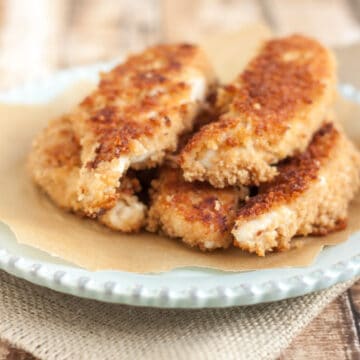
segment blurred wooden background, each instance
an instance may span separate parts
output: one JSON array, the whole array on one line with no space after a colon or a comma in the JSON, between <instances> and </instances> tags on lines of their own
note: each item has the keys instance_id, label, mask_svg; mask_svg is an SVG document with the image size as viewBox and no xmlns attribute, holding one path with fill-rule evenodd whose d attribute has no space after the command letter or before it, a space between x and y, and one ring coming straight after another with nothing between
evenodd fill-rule
<instances>
[{"instance_id":1,"label":"blurred wooden background","mask_svg":"<svg viewBox=\"0 0 360 360\"><path fill-rule=\"evenodd\" d=\"M0 0L0 89L5 89L27 81L46 76L58 69L112 59L140 49L153 43L183 40L196 41L205 36L219 32L237 30L247 24L256 21L261 21L270 26L274 33L279 35L295 32L308 33L330 46L343 46L360 42L360 0L96 0ZM293 342L280 359L360 359L360 282L330 305ZM0 343L0 359L32 359L27 355Z\"/></svg>"},{"instance_id":2,"label":"blurred wooden background","mask_svg":"<svg viewBox=\"0 0 360 360\"><path fill-rule=\"evenodd\" d=\"M311 34L329 45L349 44L360 40L360 0L185 0L0 0L0 90L14 85L44 76L60 68L110 59L142 48L152 43L181 40L195 41L213 33L238 29L246 24L256 21L262 21L268 24L277 35L297 31Z\"/></svg>"}]
</instances>

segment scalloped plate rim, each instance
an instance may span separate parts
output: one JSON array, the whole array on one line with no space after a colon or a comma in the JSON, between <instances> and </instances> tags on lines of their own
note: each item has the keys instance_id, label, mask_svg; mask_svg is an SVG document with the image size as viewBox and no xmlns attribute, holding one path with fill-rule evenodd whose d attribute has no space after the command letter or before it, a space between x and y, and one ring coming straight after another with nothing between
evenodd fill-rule
<instances>
[{"instance_id":1,"label":"scalloped plate rim","mask_svg":"<svg viewBox=\"0 0 360 360\"><path fill-rule=\"evenodd\" d=\"M9 246L4 246L4 242L17 242L13 234L3 226L0 230L0 268L11 274L41 286L72 295L107 302L133 305L172 308L188 308L225 307L239 305L248 305L285 299L324 289L337 283L348 280L360 275L360 238L360 232L353 234L345 243L325 248L310 267L285 269L289 276L284 276L284 269L257 270L250 272L224 272L215 270L198 268L190 269L178 269L158 274L138 274L115 271L105 271L91 272L70 264L66 264L49 255L42 255L41 251L34 249L28 250L36 254L35 258L27 255L23 245L16 244L21 250L9 251ZM96 81L98 71L107 69L113 65L114 61L60 71L51 77L28 83L0 94L0 101L14 103L40 103L48 101L73 83L82 79ZM349 84L342 84L339 88L344 97L360 103L360 92ZM326 265L325 259L337 251L343 251L340 261L333 261ZM355 256L350 250L350 244L358 248ZM264 276L268 280L260 281L259 276ZM195 280L200 276L201 281L198 285ZM178 281L173 285L175 276ZM40 259L35 259L39 253ZM41 261L41 256L46 258Z\"/></svg>"}]
</instances>

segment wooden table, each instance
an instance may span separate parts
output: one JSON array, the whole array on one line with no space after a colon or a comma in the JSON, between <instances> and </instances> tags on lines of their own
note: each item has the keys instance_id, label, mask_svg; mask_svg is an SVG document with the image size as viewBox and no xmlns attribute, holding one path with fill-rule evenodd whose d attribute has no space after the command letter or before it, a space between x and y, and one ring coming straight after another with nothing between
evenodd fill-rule
<instances>
[{"instance_id":1,"label":"wooden table","mask_svg":"<svg viewBox=\"0 0 360 360\"><path fill-rule=\"evenodd\" d=\"M60 68L112 59L156 42L183 40L196 41L207 35L226 30L237 30L245 24L257 21L262 21L268 24L276 34L286 34L292 32L302 32L315 36L330 46L345 45L360 41L360 0L257 0L181 0L51 0L0 0L0 89L4 89L29 80L50 74ZM360 359L360 281L349 290L334 301L297 337L286 351L281 355L281 359ZM33 359L29 355L0 343L0 359Z\"/></svg>"}]
</instances>

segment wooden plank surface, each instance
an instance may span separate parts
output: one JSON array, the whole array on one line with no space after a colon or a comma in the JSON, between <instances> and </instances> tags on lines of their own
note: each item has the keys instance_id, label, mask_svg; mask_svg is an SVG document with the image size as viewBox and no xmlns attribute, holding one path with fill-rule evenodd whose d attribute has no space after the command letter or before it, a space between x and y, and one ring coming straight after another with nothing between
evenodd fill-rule
<instances>
[{"instance_id":1,"label":"wooden plank surface","mask_svg":"<svg viewBox=\"0 0 360 360\"><path fill-rule=\"evenodd\" d=\"M320 0L316 1L310 0L293 0L285 2L284 0L264 0L262 1L274 28L275 32L280 35L284 35L290 32L301 32L313 36L315 35L318 39L326 44L333 46L341 44L349 44L360 40L360 29L359 22L353 10L349 5L350 1L340 0Z\"/></svg>"},{"instance_id":2,"label":"wooden plank surface","mask_svg":"<svg viewBox=\"0 0 360 360\"><path fill-rule=\"evenodd\" d=\"M210 1L206 0L177 1L169 0L163 0L163 28L164 36L166 41L176 41L180 40L193 41L197 41L206 35L207 36L217 33L219 30L224 31L231 31L238 30L240 27L252 22L264 21L261 4L259 2L251 0L244 0L240 1L234 0L214 0Z\"/></svg>"},{"instance_id":3,"label":"wooden plank surface","mask_svg":"<svg viewBox=\"0 0 360 360\"><path fill-rule=\"evenodd\" d=\"M23 82L47 75L61 68L115 58L157 42L167 41L188 40L196 41L207 35L222 31L236 30L249 23L256 21L262 21L270 25L276 34L285 34L296 31L308 33L317 37L328 45L348 44L360 40L360 0L240 0L181 0L51 0L0 0L0 89L5 89ZM347 292L333 302L295 339L287 350L281 355L280 359L360 359L360 281ZM0 343L0 359L34 359L29 355Z\"/></svg>"},{"instance_id":4,"label":"wooden plank surface","mask_svg":"<svg viewBox=\"0 0 360 360\"><path fill-rule=\"evenodd\" d=\"M301 360L306 358L323 360L340 359L360 359L359 327L360 325L360 280L348 291L339 297L334 301L315 319L311 323L292 343L288 349L284 351L280 358L282 360Z\"/></svg>"}]
</instances>

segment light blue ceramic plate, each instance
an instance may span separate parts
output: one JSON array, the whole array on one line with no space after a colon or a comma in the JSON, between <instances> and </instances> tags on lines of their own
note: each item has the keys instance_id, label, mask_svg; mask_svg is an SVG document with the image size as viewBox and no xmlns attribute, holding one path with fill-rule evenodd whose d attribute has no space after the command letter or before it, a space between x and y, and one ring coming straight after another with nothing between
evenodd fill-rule
<instances>
[{"instance_id":1,"label":"light blue ceramic plate","mask_svg":"<svg viewBox=\"0 0 360 360\"><path fill-rule=\"evenodd\" d=\"M360 274L360 233L353 234L345 243L325 248L312 266L304 268L276 269L234 273L195 268L179 269L164 273L143 275L118 271L105 271L91 272L60 260L34 248L18 244L14 236L6 225L0 224L0 267L9 273L39 285L69 294L108 302L147 306L192 308L211 307L224 307L238 305L246 305L279 300L302 295L326 288L339 282L350 279ZM61 72L50 78L20 87L0 95L0 101L23 103L39 103L48 101L74 82L84 79L97 80L97 71L109 68L113 64L102 64L94 66L74 69ZM339 90L347 98L360 103L360 93L350 85L342 85Z\"/></svg>"}]
</instances>

